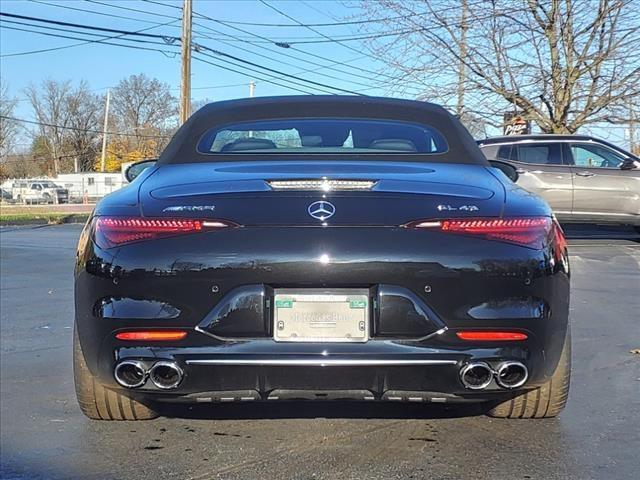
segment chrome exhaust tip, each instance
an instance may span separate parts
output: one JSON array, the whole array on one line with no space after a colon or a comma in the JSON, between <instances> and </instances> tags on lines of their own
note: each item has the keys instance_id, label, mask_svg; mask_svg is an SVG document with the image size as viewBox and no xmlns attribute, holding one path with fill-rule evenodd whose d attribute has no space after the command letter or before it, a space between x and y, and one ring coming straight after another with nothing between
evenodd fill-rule
<instances>
[{"instance_id":1,"label":"chrome exhaust tip","mask_svg":"<svg viewBox=\"0 0 640 480\"><path fill-rule=\"evenodd\" d=\"M514 361L508 361L500 364L497 369L495 377L498 385L506 389L513 389L521 386L528 380L528 370L524 364Z\"/></svg>"},{"instance_id":2,"label":"chrome exhaust tip","mask_svg":"<svg viewBox=\"0 0 640 480\"><path fill-rule=\"evenodd\" d=\"M182 381L184 374L182 369L174 362L165 361L161 361L154 364L150 370L149 377L155 386L161 389L172 389L177 387Z\"/></svg>"},{"instance_id":3,"label":"chrome exhaust tip","mask_svg":"<svg viewBox=\"0 0 640 480\"><path fill-rule=\"evenodd\" d=\"M116 365L114 372L114 376L117 382L122 386L128 388L137 388L141 386L146 382L148 374L146 368L142 362L135 360L124 360Z\"/></svg>"},{"instance_id":4,"label":"chrome exhaust tip","mask_svg":"<svg viewBox=\"0 0 640 480\"><path fill-rule=\"evenodd\" d=\"M460 377L461 381L466 388L473 390L480 390L485 388L490 384L493 377L493 371L489 365L483 362L469 363L460 370Z\"/></svg>"}]
</instances>

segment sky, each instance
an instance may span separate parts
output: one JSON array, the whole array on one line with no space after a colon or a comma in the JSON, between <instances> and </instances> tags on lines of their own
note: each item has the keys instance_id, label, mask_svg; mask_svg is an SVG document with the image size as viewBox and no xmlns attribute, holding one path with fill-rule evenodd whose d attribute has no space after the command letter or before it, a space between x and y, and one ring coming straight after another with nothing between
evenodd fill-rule
<instances>
[{"instance_id":1,"label":"sky","mask_svg":"<svg viewBox=\"0 0 640 480\"><path fill-rule=\"evenodd\" d=\"M3 81L9 84L10 93L22 100L15 114L28 117L31 113L23 92L24 88L45 78L60 80L87 80L93 90L104 91L124 77L142 72L169 84L178 96L180 75L180 55L105 45L97 43L78 45L80 40L64 39L4 28L0 32L0 54L5 55L72 45L76 46L55 51L13 56L3 56L0 60ZM337 70L322 70L333 78L314 72L299 73L302 77L348 90L365 90L369 94L385 94L385 89L371 89L371 74L360 69L376 71L383 65L361 53L329 43L313 45L301 45L300 49L324 59L265 43L251 44L224 35L232 35L240 40L265 41L211 20L194 18L194 42L278 70L293 74L338 61L347 62L355 68L333 65ZM102 0L99 4L81 0L2 0L2 12L131 31L153 27L145 32L179 37L181 31L180 14L181 1L162 0L167 6L136 0ZM192 96L195 101L200 99L221 100L249 96L249 80L256 80L255 95L277 95L302 93L262 81L257 77L270 77L270 72L253 75L249 72L235 73L195 60L192 64ZM217 19L223 20L296 25L292 21L254 0L193 0L193 11ZM341 2L313 0L303 2L279 0L271 3L302 23L329 23L352 14ZM266 38L286 40L303 37L314 37L323 40L319 35L302 27L261 27L233 25ZM322 28L329 36L358 34L351 26ZM163 45L129 43L130 45L179 52L179 44ZM3 17L3 27L36 30L32 27L4 22L13 18ZM204 58L209 61L243 71L219 58ZM291 85L302 90L318 92L324 87ZM93 13L61 8L54 5L89 10ZM173 21L169 26L153 26L156 22L165 23ZM133 19L115 18L98 13L117 15ZM76 36L67 32L58 32L62 35ZM225 44L215 39L224 39Z\"/></svg>"},{"instance_id":2,"label":"sky","mask_svg":"<svg viewBox=\"0 0 640 480\"><path fill-rule=\"evenodd\" d=\"M269 84L263 79L279 75L273 72L249 73L229 59L204 50L193 55L218 65L212 65L194 59L192 63L192 99L215 101L249 96L249 81L255 80L255 96L303 93L291 88L317 93L329 90L326 86L373 95L415 97L386 87L375 81L377 72L385 72L385 66L367 53L359 42L292 44L292 48L282 48L270 42L325 41L319 33L335 38L358 35L357 26L315 26L316 33L298 25L296 21L307 24L332 23L358 17L358 3L339 0L270 0L266 2L291 17L287 18L258 0L193 0L195 43L266 67L308 79L323 85L310 85L291 79L272 80L284 86ZM12 96L19 98L15 116L33 120L33 113L24 94L24 88L48 78L78 82L84 79L96 93L103 93L124 77L143 72L170 85L175 95L179 94L180 66L179 42L171 42L171 37L180 37L182 0L0 0L1 12L128 31L142 31L168 38L136 38L154 43L127 42L121 39L106 40L138 47L127 48L43 35L9 28L34 30L89 39L102 39L119 35L92 31L101 36L84 36L60 30L56 32L8 22L34 22L4 16L0 33L0 73ZM625 146L625 129L618 128L592 128L587 132ZM291 26L255 26L222 22L270 23ZM500 134L498 130L489 130L490 134ZM68 25L56 27L68 31ZM254 66L243 65L256 71Z\"/></svg>"}]
</instances>

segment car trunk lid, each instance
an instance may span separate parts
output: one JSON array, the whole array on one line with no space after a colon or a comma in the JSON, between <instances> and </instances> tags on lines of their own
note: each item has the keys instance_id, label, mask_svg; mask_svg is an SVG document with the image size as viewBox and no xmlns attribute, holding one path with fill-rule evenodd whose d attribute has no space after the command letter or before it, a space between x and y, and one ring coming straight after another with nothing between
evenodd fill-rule
<instances>
[{"instance_id":1,"label":"car trunk lid","mask_svg":"<svg viewBox=\"0 0 640 480\"><path fill-rule=\"evenodd\" d=\"M432 219L475 216L490 217L500 216L504 202L504 189L501 183L482 166L471 165L368 162L282 162L260 161L237 163L209 163L170 165L161 167L140 186L140 197L143 215L153 217L189 217L226 219L244 225L320 226L324 223L333 226L357 225L368 226L396 226L418 219Z\"/></svg>"}]
</instances>

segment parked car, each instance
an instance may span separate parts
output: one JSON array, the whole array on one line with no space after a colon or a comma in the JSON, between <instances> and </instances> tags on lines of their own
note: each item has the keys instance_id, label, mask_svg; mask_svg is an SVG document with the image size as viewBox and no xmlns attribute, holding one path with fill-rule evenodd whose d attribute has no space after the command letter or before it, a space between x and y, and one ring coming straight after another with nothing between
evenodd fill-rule
<instances>
[{"instance_id":1,"label":"parked car","mask_svg":"<svg viewBox=\"0 0 640 480\"><path fill-rule=\"evenodd\" d=\"M30 204L47 203L68 203L69 199L69 190L61 187L49 180L18 180L13 183L12 188L12 196L19 202Z\"/></svg>"},{"instance_id":2,"label":"parked car","mask_svg":"<svg viewBox=\"0 0 640 480\"><path fill-rule=\"evenodd\" d=\"M510 162L519 172L518 185L541 196L549 203L558 218L564 222L584 222L640 225L640 158L608 142L584 135L524 135L489 138L477 142L487 158Z\"/></svg>"},{"instance_id":3,"label":"parked car","mask_svg":"<svg viewBox=\"0 0 640 480\"><path fill-rule=\"evenodd\" d=\"M99 201L80 238L76 257L74 361L75 383L80 408L90 419L137 420L156 417L159 403L280 402L298 399L457 403L480 402L492 416L515 418L555 417L566 404L570 376L569 271L565 238L547 203L515 185L504 173L492 167L461 123L440 106L421 102L358 96L297 96L246 99L213 103L197 111L177 132L157 162L146 162L126 171L130 184Z\"/></svg>"},{"instance_id":4,"label":"parked car","mask_svg":"<svg viewBox=\"0 0 640 480\"><path fill-rule=\"evenodd\" d=\"M13 199L11 192L2 188L0 188L0 200L4 201L8 201Z\"/></svg>"}]
</instances>

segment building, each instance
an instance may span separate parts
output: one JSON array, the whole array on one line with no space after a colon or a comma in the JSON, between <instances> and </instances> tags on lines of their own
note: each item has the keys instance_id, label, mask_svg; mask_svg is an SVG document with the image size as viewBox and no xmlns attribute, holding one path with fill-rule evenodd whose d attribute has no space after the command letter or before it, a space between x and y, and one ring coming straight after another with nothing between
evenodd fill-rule
<instances>
[{"instance_id":1,"label":"building","mask_svg":"<svg viewBox=\"0 0 640 480\"><path fill-rule=\"evenodd\" d=\"M69 195L70 201L75 202L82 201L85 197L90 201L95 201L114 191L119 189L127 183L122 174L118 173L85 172L80 173L60 174L53 180L60 186L69 190Z\"/></svg>"}]
</instances>

